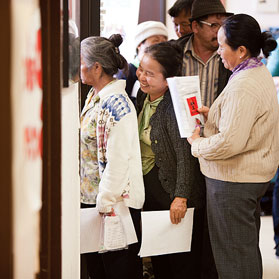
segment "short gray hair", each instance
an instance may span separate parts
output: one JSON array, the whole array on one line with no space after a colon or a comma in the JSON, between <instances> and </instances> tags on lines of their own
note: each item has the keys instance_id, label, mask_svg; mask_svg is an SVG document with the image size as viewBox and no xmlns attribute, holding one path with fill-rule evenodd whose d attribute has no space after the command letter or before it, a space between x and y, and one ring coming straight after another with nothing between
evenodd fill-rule
<instances>
[{"instance_id":1,"label":"short gray hair","mask_svg":"<svg viewBox=\"0 0 279 279\"><path fill-rule=\"evenodd\" d=\"M81 43L81 55L84 62L87 67L91 68L95 62L100 63L105 73L112 76L118 72L118 69L122 69L126 70L128 66L127 67L127 62L125 58L120 54L118 46L122 43L122 38L120 34L114 34L108 39L103 37L99 37L95 36L84 39Z\"/></svg>"}]
</instances>

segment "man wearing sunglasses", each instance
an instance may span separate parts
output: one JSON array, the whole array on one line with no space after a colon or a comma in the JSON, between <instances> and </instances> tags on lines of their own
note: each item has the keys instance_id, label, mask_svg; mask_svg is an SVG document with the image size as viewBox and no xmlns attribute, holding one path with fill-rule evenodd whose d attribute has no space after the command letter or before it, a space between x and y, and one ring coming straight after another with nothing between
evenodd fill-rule
<instances>
[{"instance_id":1,"label":"man wearing sunglasses","mask_svg":"<svg viewBox=\"0 0 279 279\"><path fill-rule=\"evenodd\" d=\"M210 107L214 101L221 92L225 86L231 73L231 72L224 68L224 67L217 52L218 47L217 34L220 27L224 19L233 13L227 13L222 3L218 0L195 0L192 5L191 16L189 20L191 24L192 34L181 38L178 40L181 44L184 50L183 65L183 75L188 76L199 75L200 79L200 86L202 102L203 105Z\"/></svg>"}]
</instances>

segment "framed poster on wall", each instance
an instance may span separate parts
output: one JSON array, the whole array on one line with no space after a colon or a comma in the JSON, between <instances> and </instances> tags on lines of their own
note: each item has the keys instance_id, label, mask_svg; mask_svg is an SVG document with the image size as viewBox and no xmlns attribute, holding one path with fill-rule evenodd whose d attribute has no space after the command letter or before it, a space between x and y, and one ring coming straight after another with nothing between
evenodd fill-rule
<instances>
[{"instance_id":1,"label":"framed poster on wall","mask_svg":"<svg viewBox=\"0 0 279 279\"><path fill-rule=\"evenodd\" d=\"M259 12L274 13L278 12L279 1L277 0L257 0L257 11Z\"/></svg>"}]
</instances>

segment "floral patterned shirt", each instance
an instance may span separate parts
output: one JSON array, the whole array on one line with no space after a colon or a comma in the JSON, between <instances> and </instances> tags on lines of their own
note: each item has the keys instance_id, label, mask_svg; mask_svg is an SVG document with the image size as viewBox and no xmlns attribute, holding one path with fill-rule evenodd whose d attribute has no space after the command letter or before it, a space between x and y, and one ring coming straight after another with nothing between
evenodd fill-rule
<instances>
[{"instance_id":1,"label":"floral patterned shirt","mask_svg":"<svg viewBox=\"0 0 279 279\"><path fill-rule=\"evenodd\" d=\"M97 152L98 154L97 141L97 130L96 132L98 114L100 103L100 99L98 95L94 95L94 91L95 90L91 89L87 97L84 108L81 115L81 140L80 138L81 146L80 156L81 164L80 174L81 184L81 202L87 204L96 204L96 198L99 191L99 184L100 180L99 171L98 159Z\"/></svg>"}]
</instances>

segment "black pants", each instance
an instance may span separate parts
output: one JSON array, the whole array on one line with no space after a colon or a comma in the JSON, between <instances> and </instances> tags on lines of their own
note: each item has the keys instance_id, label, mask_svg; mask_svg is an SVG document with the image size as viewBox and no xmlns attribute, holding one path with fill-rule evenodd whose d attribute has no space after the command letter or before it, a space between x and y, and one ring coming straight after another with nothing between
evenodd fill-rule
<instances>
[{"instance_id":1,"label":"black pants","mask_svg":"<svg viewBox=\"0 0 279 279\"><path fill-rule=\"evenodd\" d=\"M178 253L151 257L153 268L155 279L179 279L183 278L192 279L208 278L214 279L218 278L213 257L212 254L207 227L205 206L200 209L195 209L194 214L192 240L190 252ZM158 177L158 168L156 165L148 174L144 176L145 194L145 198L144 211L161 210L169 210L172 202L168 193L163 189Z\"/></svg>"},{"instance_id":2,"label":"black pants","mask_svg":"<svg viewBox=\"0 0 279 279\"><path fill-rule=\"evenodd\" d=\"M141 210L137 210L129 207L130 212L134 225L138 239L138 243L133 244L129 245L128 249L110 252L102 253L91 253L83 254L81 258L81 266L87 266L87 278L96 279L143 279L143 274L142 261L138 255L140 247L141 239L141 233L140 224L141 216L140 214ZM82 207L89 207L83 204L82 204ZM86 260L86 264L82 263Z\"/></svg>"}]
</instances>

